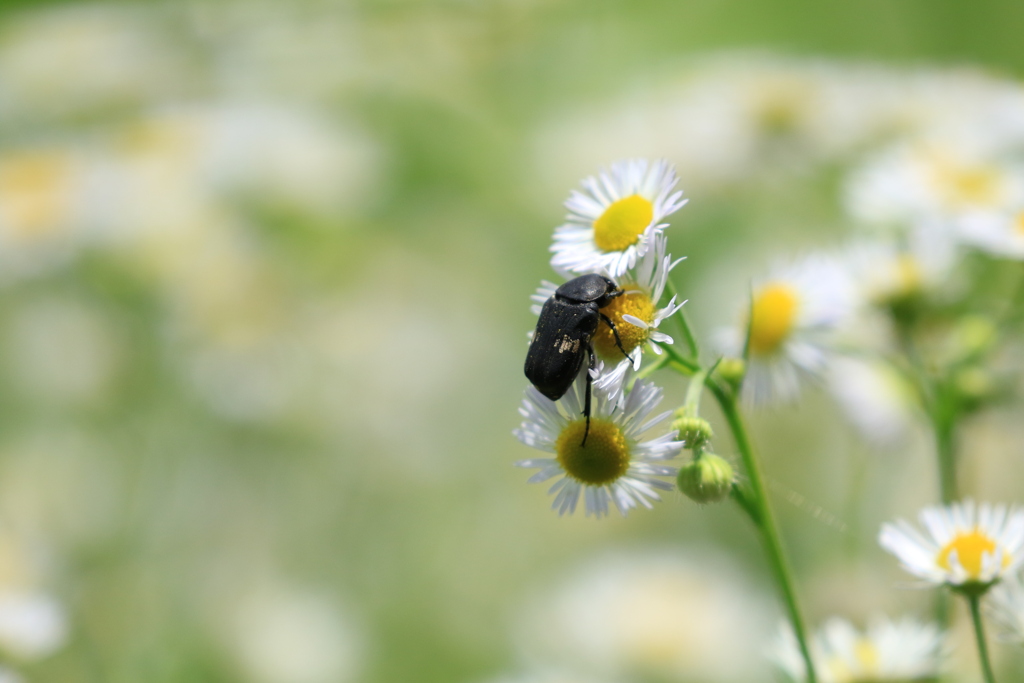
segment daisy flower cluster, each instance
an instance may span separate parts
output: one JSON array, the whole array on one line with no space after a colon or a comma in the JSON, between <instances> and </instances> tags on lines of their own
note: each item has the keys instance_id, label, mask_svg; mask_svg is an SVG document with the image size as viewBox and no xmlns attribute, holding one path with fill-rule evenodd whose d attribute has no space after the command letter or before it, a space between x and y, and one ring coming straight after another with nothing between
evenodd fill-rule
<instances>
[{"instance_id":1,"label":"daisy flower cluster","mask_svg":"<svg viewBox=\"0 0 1024 683\"><path fill-rule=\"evenodd\" d=\"M718 356L707 370L700 363L699 343L682 315L678 317L689 355L660 327L680 309L669 275L679 262L668 255L668 220L686 202L675 188L675 170L665 162L623 161L584 183L569 197L567 222L554 231L551 265L563 279L599 274L622 289L600 304L601 321L589 339L597 361L585 362L568 395L553 402L531 387L520 411L525 420L515 434L522 442L555 455L518 463L541 470L530 481L553 480L554 508L566 514L584 497L588 515L646 505L674 473L680 491L701 504L731 496L748 511L771 545L775 533L759 488L757 465L738 423L737 398L754 408L797 403L808 391L827 390L851 424L875 450L903 442L915 432L927 432L934 446L938 504L920 512L922 529L902 520L882 525L878 540L922 586L943 586L969 600L984 674L993 681L980 610L981 604L1006 639L1024 641L1024 510L962 497L963 424L979 411L997 407L1017 393L1014 339L1024 320L1024 90L1018 84L971 72L904 72L852 65L719 59L694 66L696 74L638 114L633 103L611 121L573 121L587 139L630 139L628 121L644 119L646 129L670 125L658 139L683 171L688 187L710 192L764 168L801 169L824 163L840 172L834 202L843 232L833 245L810 251L778 254L747 281L722 325L708 339ZM877 619L863 632L841 618L830 621L812 639L802 628L795 600L787 597L792 631L775 657L794 680L854 683L937 680L945 653L942 641L949 614L939 609L939 625ZM676 410L667 435L643 442L638 434L666 418L647 419L659 394L646 376L665 365L693 378L685 405ZM711 426L698 415L700 392L714 392L745 463L739 481L728 462L710 452ZM542 317L562 284L545 280L533 297L533 312ZM693 451L693 461L677 470L661 463L685 449ZM590 387L595 394L589 438L583 401ZM574 133L553 126L570 143ZM603 126L615 126L615 135L602 136Z\"/></svg>"},{"instance_id":2,"label":"daisy flower cluster","mask_svg":"<svg viewBox=\"0 0 1024 683\"><path fill-rule=\"evenodd\" d=\"M521 460L517 466L541 469L529 479L534 483L557 478L549 492L555 495L553 506L560 514L573 513L582 497L586 515L606 516L613 505L623 515L636 506L650 507L659 490L672 490L673 485L662 478L676 476L676 468L666 464L685 447L672 430L651 438L646 434L669 419L671 411L653 414L662 397L662 390L647 380L631 381L631 373L640 369L645 351L662 354L659 344L673 344L673 339L658 328L684 305L673 296L661 307L671 270L680 262L667 253L666 218L685 204L674 171L667 162L639 160L618 161L607 171L583 181L583 191L574 191L566 203L569 222L555 229L551 263L555 271L567 278L591 274L605 276L620 289L600 311L600 323L586 341L600 361L595 367L584 366L566 394L552 401L535 387L528 388L519 412L525 420L513 434L526 445L552 453L555 457ZM533 296L532 311L539 316L546 302L551 301L560 285L545 280ZM584 418L584 409L592 399L591 414Z\"/></svg>"}]
</instances>

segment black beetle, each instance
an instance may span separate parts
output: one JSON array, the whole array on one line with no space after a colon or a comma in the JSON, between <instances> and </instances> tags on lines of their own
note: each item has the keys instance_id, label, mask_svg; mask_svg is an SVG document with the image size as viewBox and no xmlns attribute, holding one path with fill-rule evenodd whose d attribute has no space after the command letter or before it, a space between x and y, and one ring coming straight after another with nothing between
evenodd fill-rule
<instances>
[{"instance_id":1,"label":"black beetle","mask_svg":"<svg viewBox=\"0 0 1024 683\"><path fill-rule=\"evenodd\" d=\"M572 385L580 371L585 357L589 357L589 370L595 367L596 359L591 340L602 320L611 328L618 347L625 355L615 323L599 310L624 293L610 278L595 274L578 276L558 287L554 295L543 305L525 362L525 375L543 395L554 401L562 397ZM590 423L592 378L588 371L584 413L587 422L582 444L586 443Z\"/></svg>"}]
</instances>

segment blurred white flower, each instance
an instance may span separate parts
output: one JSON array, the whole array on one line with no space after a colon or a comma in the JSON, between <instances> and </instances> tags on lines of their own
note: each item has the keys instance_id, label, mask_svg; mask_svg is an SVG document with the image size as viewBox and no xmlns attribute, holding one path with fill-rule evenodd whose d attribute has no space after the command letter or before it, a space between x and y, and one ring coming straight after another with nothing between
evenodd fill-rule
<instances>
[{"instance_id":1,"label":"blurred white flower","mask_svg":"<svg viewBox=\"0 0 1024 683\"><path fill-rule=\"evenodd\" d=\"M907 681L930 680L938 677L942 662L943 648L943 635L935 625L921 623L909 617L896 621L883 617L873 619L866 630L861 632L845 619L831 618L815 634L811 645L812 655L819 680L823 683L873 683L879 681ZM795 637L787 624L770 654L772 658L793 681L805 681L805 666Z\"/></svg>"},{"instance_id":2,"label":"blurred white flower","mask_svg":"<svg viewBox=\"0 0 1024 683\"><path fill-rule=\"evenodd\" d=\"M746 398L756 404L779 400L791 400L798 396L801 378L816 378L824 372L837 329L848 321L854 310L854 293L850 279L843 268L832 259L822 256L812 256L791 265L779 268L754 286L751 299L745 301L738 316L739 325L718 332L718 342L725 353L736 357L748 354L744 393Z\"/></svg>"},{"instance_id":3,"label":"blurred white flower","mask_svg":"<svg viewBox=\"0 0 1024 683\"><path fill-rule=\"evenodd\" d=\"M859 301L881 307L899 305L932 292L946 282L956 262L956 243L942 232L929 230L921 225L906 234L902 246L894 240L879 239L854 243L846 251L842 261L850 274Z\"/></svg>"},{"instance_id":4,"label":"blurred white flower","mask_svg":"<svg viewBox=\"0 0 1024 683\"><path fill-rule=\"evenodd\" d=\"M0 531L0 650L10 656L23 661L33 661L50 655L64 645L68 636L68 616L64 607L57 599L40 588L44 579L38 553L25 537L4 526Z\"/></svg>"},{"instance_id":5,"label":"blurred white flower","mask_svg":"<svg viewBox=\"0 0 1024 683\"><path fill-rule=\"evenodd\" d=\"M764 599L754 591L727 560L710 552L691 553L640 551L594 557L572 572L555 590L530 603L520 623L520 641L525 655L532 660L560 665L574 671L629 680L651 676L659 680L701 680L709 683L764 680L764 667L757 657L737 656L737 646L762 641L770 616Z\"/></svg>"},{"instance_id":6,"label":"blurred white flower","mask_svg":"<svg viewBox=\"0 0 1024 683\"><path fill-rule=\"evenodd\" d=\"M249 203L277 205L312 216L336 218L339 213L359 212L372 200L379 178L381 152L366 133L308 108L281 105L216 102L211 104L170 107L149 113L120 126L105 143L97 172L104 182L97 191L96 230L115 244L130 243L155 233L193 233L191 221Z\"/></svg>"},{"instance_id":7,"label":"blurred white flower","mask_svg":"<svg viewBox=\"0 0 1024 683\"><path fill-rule=\"evenodd\" d=\"M955 231L956 222L967 212L997 210L1018 205L1024 200L1024 168L1007 163L999 154L971 137L940 140L922 139L901 143L881 153L850 175L846 190L846 205L850 214L864 222L904 228L930 222L936 230Z\"/></svg>"},{"instance_id":8,"label":"blurred white flower","mask_svg":"<svg viewBox=\"0 0 1024 683\"><path fill-rule=\"evenodd\" d=\"M19 674L13 670L6 667L0 667L0 683L25 683L25 679Z\"/></svg>"},{"instance_id":9,"label":"blurred white flower","mask_svg":"<svg viewBox=\"0 0 1024 683\"><path fill-rule=\"evenodd\" d=\"M8 591L0 589L0 647L12 655L23 660L32 660L41 658L51 654L57 650L66 642L68 634L68 617L61 603L50 595L38 592Z\"/></svg>"},{"instance_id":10,"label":"blurred white flower","mask_svg":"<svg viewBox=\"0 0 1024 683\"><path fill-rule=\"evenodd\" d=\"M898 558L905 570L933 584L990 584L1024 566L1024 509L983 503L977 506L970 500L946 506L926 507L920 514L921 523L927 530L927 537L904 520L883 524L879 536L880 545Z\"/></svg>"},{"instance_id":11,"label":"blurred white flower","mask_svg":"<svg viewBox=\"0 0 1024 683\"><path fill-rule=\"evenodd\" d=\"M350 620L336 608L328 596L299 589L278 586L254 590L243 598L235 611L229 639L234 654L247 680L256 683L341 683L357 680L360 671L361 645L359 636Z\"/></svg>"},{"instance_id":12,"label":"blurred white flower","mask_svg":"<svg viewBox=\"0 0 1024 683\"><path fill-rule=\"evenodd\" d=\"M675 431L647 440L641 440L645 433L671 416L671 411L647 419L662 398L662 390L646 380L639 380L630 392L616 402L610 398L622 394L619 390L604 391L598 388L593 389L592 415L589 422L581 417L585 398L587 371L585 367L567 393L557 401L550 400L533 386L528 387L520 409L524 421L513 433L523 444L555 454L554 458L537 458L518 461L515 466L541 469L528 480L532 484L559 477L548 493L556 493L552 506L560 515L574 512L582 492L584 497L586 514L601 518L609 513L609 500L623 515L639 505L652 509L652 500L661 500L655 489L670 491L675 487L661 478L676 475L676 468L660 464L678 455L684 444L676 439Z\"/></svg>"},{"instance_id":13,"label":"blurred white flower","mask_svg":"<svg viewBox=\"0 0 1024 683\"><path fill-rule=\"evenodd\" d=\"M1024 260L1024 202L1018 205L997 210L971 212L965 215L959 223L963 241L996 257L1018 260Z\"/></svg>"},{"instance_id":14,"label":"blurred white flower","mask_svg":"<svg viewBox=\"0 0 1024 683\"><path fill-rule=\"evenodd\" d=\"M857 152L869 144L907 135L947 138L968 131L992 149L1019 146L1024 137L1024 92L1018 83L965 69L898 69L882 64L786 57L758 52L723 52L666 67L663 81L630 87L609 101L589 101L555 116L541 127L536 137L539 176L554 187L576 174L576 170L628 155L663 156L672 160L689 188L715 186L740 180L770 167L771 173Z\"/></svg>"},{"instance_id":15,"label":"blurred white flower","mask_svg":"<svg viewBox=\"0 0 1024 683\"><path fill-rule=\"evenodd\" d=\"M560 273L604 273L615 280L636 264L638 259L654 246L653 241L668 225L662 221L686 203L681 191L674 191L677 180L674 169L664 159L651 163L642 158L615 162L609 170L582 181L584 192L574 190L565 204L569 211L568 222L555 230L551 265Z\"/></svg>"},{"instance_id":16,"label":"blurred white flower","mask_svg":"<svg viewBox=\"0 0 1024 683\"><path fill-rule=\"evenodd\" d=\"M1024 578L1019 574L1012 574L1005 577L989 594L985 604L987 613L999 630L999 636L1006 641L1024 644Z\"/></svg>"},{"instance_id":17,"label":"blurred white flower","mask_svg":"<svg viewBox=\"0 0 1024 683\"><path fill-rule=\"evenodd\" d=\"M66 263L83 243L96 183L85 156L71 147L51 146L6 151L0 155L0 272L0 281L37 274Z\"/></svg>"},{"instance_id":18,"label":"blurred white flower","mask_svg":"<svg viewBox=\"0 0 1024 683\"><path fill-rule=\"evenodd\" d=\"M3 85L0 107L8 116L68 115L84 110L99 110L166 94L179 88L184 80L186 59L173 45L173 37L162 32L157 21L158 13L120 4L88 3L30 12L5 22L4 38L0 44L0 81Z\"/></svg>"},{"instance_id":19,"label":"blurred white flower","mask_svg":"<svg viewBox=\"0 0 1024 683\"><path fill-rule=\"evenodd\" d=\"M891 442L906 433L919 417L917 394L911 383L895 369L882 361L850 357L832 358L827 371L829 388L851 423L870 441L876 443Z\"/></svg>"}]
</instances>

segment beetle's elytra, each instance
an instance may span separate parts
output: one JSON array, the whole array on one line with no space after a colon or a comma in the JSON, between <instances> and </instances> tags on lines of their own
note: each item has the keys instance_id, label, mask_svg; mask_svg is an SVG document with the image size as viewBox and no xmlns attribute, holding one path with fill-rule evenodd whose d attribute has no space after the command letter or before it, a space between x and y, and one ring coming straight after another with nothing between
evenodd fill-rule
<instances>
[{"instance_id":1,"label":"beetle's elytra","mask_svg":"<svg viewBox=\"0 0 1024 683\"><path fill-rule=\"evenodd\" d=\"M532 384L544 395L552 400L560 399L568 390L581 370L585 357L589 360L589 368L594 369L596 360L591 340L602 318L610 326L618 344L618 334L614 323L599 310L624 293L611 279L597 274L590 274L577 277L560 286L542 308L525 363L525 374ZM584 414L588 423L582 440L585 445L589 428L591 399L591 378L588 372Z\"/></svg>"}]
</instances>

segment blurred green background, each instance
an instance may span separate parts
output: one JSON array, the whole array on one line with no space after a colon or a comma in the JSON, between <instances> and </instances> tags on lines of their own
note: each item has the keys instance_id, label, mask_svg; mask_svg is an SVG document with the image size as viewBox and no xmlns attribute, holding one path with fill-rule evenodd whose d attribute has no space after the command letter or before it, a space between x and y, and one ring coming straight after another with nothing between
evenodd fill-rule
<instances>
[{"instance_id":1,"label":"blurred green background","mask_svg":"<svg viewBox=\"0 0 1024 683\"><path fill-rule=\"evenodd\" d=\"M484 682L546 666L529 636L542 627L528 607L602 558L683 553L681 562L714 567L749 610L711 604L708 611L745 615L714 656L754 661L746 682L771 678L762 655L778 614L755 534L732 506L698 507L678 496L624 519L558 518L512 462L532 455L509 434L517 423L531 292L549 273L547 247L569 189L622 155L675 155L671 122L646 132L643 114L713 55L843 60L901 69L977 66L1007 78L1024 73L1024 3L866 0L860 3L697 1L296 2L3 3L0 21L0 588L43 600L34 612L12 617L45 645L5 648L3 660L31 682ZM861 619L877 610L928 615L929 595L895 588L905 578L874 542L879 522L935 500L926 436L918 434L887 450L860 442L828 400L752 417L811 622L835 613ZM696 165L680 166L680 183L690 200L669 229L671 252L688 256L674 278L705 340L715 325L731 323L731 295L776 256L840 240L839 165L793 163L785 150L754 170L707 179ZM969 459L964 488L993 501L1018 496L1023 465L1003 456L1018 431L1007 411L973 424ZM696 670L622 676L706 683L722 677ZM668 409L682 401L683 381L665 376ZM705 631L711 615L693 611L692 633ZM1022 660L1005 647L997 652L1008 671Z\"/></svg>"}]
</instances>

